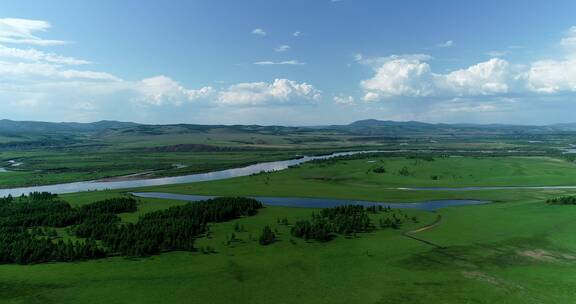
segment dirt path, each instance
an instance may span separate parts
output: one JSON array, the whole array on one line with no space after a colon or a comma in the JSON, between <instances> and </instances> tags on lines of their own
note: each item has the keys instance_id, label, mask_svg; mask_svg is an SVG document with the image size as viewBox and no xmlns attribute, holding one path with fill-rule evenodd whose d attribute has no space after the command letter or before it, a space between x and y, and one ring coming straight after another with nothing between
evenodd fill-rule
<instances>
[{"instance_id":1,"label":"dirt path","mask_svg":"<svg viewBox=\"0 0 576 304\"><path fill-rule=\"evenodd\" d=\"M423 243L440 249L445 248L445 247L426 240L414 236L414 234L431 229L441 224L442 220L443 220L442 216L438 213L436 220L433 222L429 224L414 230L406 231L401 234L404 236L410 238Z\"/></svg>"}]
</instances>

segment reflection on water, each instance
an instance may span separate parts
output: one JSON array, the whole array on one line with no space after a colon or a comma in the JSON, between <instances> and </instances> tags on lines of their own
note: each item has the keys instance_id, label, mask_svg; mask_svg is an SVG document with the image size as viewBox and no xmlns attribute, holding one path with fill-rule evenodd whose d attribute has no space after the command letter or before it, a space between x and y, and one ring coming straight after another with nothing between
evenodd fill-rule
<instances>
[{"instance_id":1,"label":"reflection on water","mask_svg":"<svg viewBox=\"0 0 576 304\"><path fill-rule=\"evenodd\" d=\"M345 205L355 205L370 206L379 205L392 208L406 208L433 211L440 208L467 205L475 205L487 203L489 201L469 200L435 200L412 203L396 203L376 202L356 200L336 199L312 198L269 197L253 197L265 205L289 207L316 208L327 208ZM213 198L216 196L187 195L168 193L148 192L137 192L132 195L145 198L155 198L179 200L193 202Z\"/></svg>"},{"instance_id":2,"label":"reflection on water","mask_svg":"<svg viewBox=\"0 0 576 304\"><path fill-rule=\"evenodd\" d=\"M285 169L289 167L307 162L312 160L333 158L334 157L351 155L363 153L382 152L388 151L355 151L353 152L342 152L319 156L306 156L295 159L289 160L260 163L244 167L212 172L172 177L117 181L87 181L61 184L5 189L0 189L0 197L9 195L16 196L36 191L44 191L61 194L95 190L118 189L123 189L163 185L178 184L196 182L217 180L250 175L266 171L276 171Z\"/></svg>"}]
</instances>

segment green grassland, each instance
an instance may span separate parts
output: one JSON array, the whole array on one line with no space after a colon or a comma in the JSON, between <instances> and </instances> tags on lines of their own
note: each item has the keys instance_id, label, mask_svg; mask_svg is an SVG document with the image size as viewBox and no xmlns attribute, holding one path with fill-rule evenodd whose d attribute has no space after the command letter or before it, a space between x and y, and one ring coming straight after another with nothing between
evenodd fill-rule
<instances>
[{"instance_id":1,"label":"green grassland","mask_svg":"<svg viewBox=\"0 0 576 304\"><path fill-rule=\"evenodd\" d=\"M12 122L9 127L0 128L0 167L9 165L5 162L14 159L24 163L18 167L10 167L11 172L0 174L0 187L5 188L81 181L143 173L148 177L175 176L238 167L258 162L293 158L298 155L310 155L340 151L369 150L414 151L420 153L477 153L483 151L498 154L541 155L558 156L561 149L574 142L574 133L541 133L527 130L506 131L489 128L472 129L444 126L397 126L385 124L382 128L377 126L353 127L348 126L313 128L269 126L214 126L192 125L139 125L114 122L103 122L85 125L65 125L41 123L24 123L25 127L17 128L20 123Z\"/></svg>"},{"instance_id":2,"label":"green grassland","mask_svg":"<svg viewBox=\"0 0 576 304\"><path fill-rule=\"evenodd\" d=\"M0 266L0 302L10 303L187 303L191 301L206 303L382 303L572 303L575 294L573 273L576 269L576 240L573 233L576 229L576 209L571 206L549 206L541 201L553 193L541 191L530 193L531 200L524 199L487 205L448 208L438 212L443 218L439 226L415 235L443 247L442 249L405 237L402 232L433 222L437 215L420 211L408 211L422 222L406 225L400 230L378 230L351 238L339 237L328 243L307 242L291 237L286 226L276 224L279 217L287 217L290 222L309 216L313 210L302 208L267 207L254 216L212 226L210 236L199 240L199 246L213 246L218 253L210 254L175 252L142 259L111 258L87 262L42 264L29 266L7 265ZM279 231L279 241L268 246L260 246L255 239L264 225L271 225ZM80 204L116 194L102 191L64 196L67 200ZM179 202L147 199L141 202L139 213L183 203ZM233 232L239 240L226 246L225 239ZM233 226L238 221L247 232L235 232ZM493 198L498 199L498 193L493 193ZM133 215L124 218L133 221Z\"/></svg>"},{"instance_id":3,"label":"green grassland","mask_svg":"<svg viewBox=\"0 0 576 304\"><path fill-rule=\"evenodd\" d=\"M121 176L137 173L148 172L147 176L158 176L179 175L211 171L247 165L262 161L270 161L294 158L297 152L291 151L256 151L254 152L201 152L189 153L173 152L169 153L155 152L148 152L144 153L134 152L66 153L24 153L15 155L12 153L0 154L5 160L14 159L20 161L24 164L16 168L11 168L10 172L1 173L0 180L0 187L4 188L22 186L61 183L85 180L94 180L108 177Z\"/></svg>"},{"instance_id":4,"label":"green grassland","mask_svg":"<svg viewBox=\"0 0 576 304\"><path fill-rule=\"evenodd\" d=\"M64 143L41 139L36 136L28 139L32 144L28 146L17 141L10 141L14 146L0 147L0 167L7 165L11 172L0 173L0 188L49 184L89 180L143 173L148 177L172 176L219 170L248 165L258 162L291 159L303 154L310 155L346 150L371 149L375 147L388 147L395 144L376 143L369 141L348 141L352 136L339 133L322 131L314 132L261 133L238 130L231 128L216 128L200 131L164 127L159 130L155 129L145 132L141 130L134 132L111 130L91 135L80 134L71 135ZM9 167L8 160L16 160L23 164L18 167ZM33 144L43 143L37 147Z\"/></svg>"},{"instance_id":5,"label":"green grassland","mask_svg":"<svg viewBox=\"0 0 576 304\"><path fill-rule=\"evenodd\" d=\"M494 191L487 190L468 192L436 191L412 191L395 189L405 187L451 187L482 186L515 186L576 185L576 164L559 159L546 157L435 157L431 160L419 157L415 158L384 156L338 161L327 161L316 163L306 163L296 168L288 170L219 181L145 188L145 191L180 193L187 194L260 196L311 197L324 197L386 201L404 201L449 198L480 198L489 197ZM512 197L527 190L499 190L500 195ZM384 168L386 173L374 173L376 168ZM407 169L408 174L401 175L403 168Z\"/></svg>"},{"instance_id":6,"label":"green grassland","mask_svg":"<svg viewBox=\"0 0 576 304\"><path fill-rule=\"evenodd\" d=\"M419 218L419 223L406 224L399 230L377 230L348 238L340 236L328 243L308 242L292 237L287 226L278 224L278 218L288 217L289 223L309 217L313 209L300 208L266 207L255 216L212 225L209 236L199 239L197 246L212 246L217 253L175 252L139 259L111 258L86 262L28 265L0 265L0 302L7 303L347 303L572 303L576 295L576 211L576 207L544 204L547 198L576 193L572 190L488 190L467 192L417 191L390 190L386 188L406 185L429 186L569 184L574 177L573 163L548 158L501 157L479 158L439 158L429 161L398 157L373 158L308 164L286 171L205 183L149 188L144 190L219 195L270 195L349 198L394 201L414 201L437 198L475 198L491 200L492 204L446 208L435 213L413 210L405 211ZM171 200L142 199L137 213L122 214L123 221L134 222L140 214L185 203ZM73 193L62 197L72 204L79 205L122 194L114 191ZM278 241L268 246L258 245L257 237L266 224L278 230ZM408 237L403 234L434 222L440 215L441 219L438 225L411 235L431 243L425 243ZM406 176L395 174L405 166L416 173ZM376 174L369 170L382 164L388 173ZM239 240L227 245L226 240L234 232ZM245 227L244 233L233 230L236 222ZM432 181L429 176L439 174L446 177Z\"/></svg>"}]
</instances>

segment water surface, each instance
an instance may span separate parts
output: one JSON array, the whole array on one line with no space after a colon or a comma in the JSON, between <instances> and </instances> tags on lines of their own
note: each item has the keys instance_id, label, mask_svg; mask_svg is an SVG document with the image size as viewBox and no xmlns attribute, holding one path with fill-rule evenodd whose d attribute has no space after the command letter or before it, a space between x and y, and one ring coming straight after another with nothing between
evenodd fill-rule
<instances>
[{"instance_id":1,"label":"water surface","mask_svg":"<svg viewBox=\"0 0 576 304\"><path fill-rule=\"evenodd\" d=\"M274 206L290 207L313 208L328 208L346 205L379 206L394 208L403 208L416 209L430 211L434 211L440 208L468 205L475 205L489 203L489 201L471 200L434 200L411 203L395 203L355 200L340 199L320 198L275 197L267 197L257 196L253 198L261 202L265 205ZM154 198L178 200L193 202L214 198L217 196L188 195L156 192L136 192L131 195L144 198Z\"/></svg>"},{"instance_id":2,"label":"water surface","mask_svg":"<svg viewBox=\"0 0 576 304\"><path fill-rule=\"evenodd\" d=\"M327 159L335 157L352 155L364 153L387 152L397 152L395 151L364 151L342 152L318 156L305 156L288 160L259 163L243 167L212 172L160 178L146 178L133 180L111 181L87 181L68 183L49 185L25 187L0 189L0 197L11 195L18 196L36 191L45 191L58 194L71 193L86 191L117 189L127 189L151 186L167 185L217 180L246 176L257 173L283 170L295 165L298 165L309 161L321 159Z\"/></svg>"}]
</instances>

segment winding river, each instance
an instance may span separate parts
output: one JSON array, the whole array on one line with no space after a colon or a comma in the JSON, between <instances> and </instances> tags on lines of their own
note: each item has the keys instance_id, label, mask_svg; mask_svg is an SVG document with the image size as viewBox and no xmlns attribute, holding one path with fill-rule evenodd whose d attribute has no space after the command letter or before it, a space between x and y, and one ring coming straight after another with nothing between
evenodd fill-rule
<instances>
[{"instance_id":1,"label":"winding river","mask_svg":"<svg viewBox=\"0 0 576 304\"><path fill-rule=\"evenodd\" d=\"M171 177L157 178L147 178L131 180L113 181L98 180L38 186L0 189L0 197L11 195L18 196L36 191L43 191L60 194L99 190L140 188L141 187L166 185L218 180L251 175L257 173L283 170L293 166L314 160L327 159L335 157L367 153L384 152L393 152L375 150L368 151L341 152L318 156L304 156L299 158L281 161L265 162L238 168L224 170L211 172Z\"/></svg>"},{"instance_id":2,"label":"winding river","mask_svg":"<svg viewBox=\"0 0 576 304\"><path fill-rule=\"evenodd\" d=\"M278 171L313 160L328 159L341 156L346 156L365 153L392 152L397 151L386 151L374 150L367 151L341 152L318 156L305 156L288 160L259 163L243 167L218 171L180 176L159 178L147 178L128 180L100 180L15 188L0 189L0 197L11 195L16 196L36 191L45 191L60 194L90 191L116 189L131 189L144 187L218 180L244 176L265 172ZM256 197L265 204L277 206L308 207L322 208L350 204L358 204L367 206L377 204L383 204L392 208L414 208L426 210L435 210L439 208L460 205L470 205L486 203L485 201L469 200L444 200L428 201L406 204L349 200L275 197ZM576 189L576 186L486 186L482 187L462 187L458 188L436 187L419 187L387 188L391 190L416 191L460 191L538 189ZM149 193L139 192L134 194L141 197L151 197L193 201L203 200L212 197L206 196L184 195L165 193Z\"/></svg>"}]
</instances>

